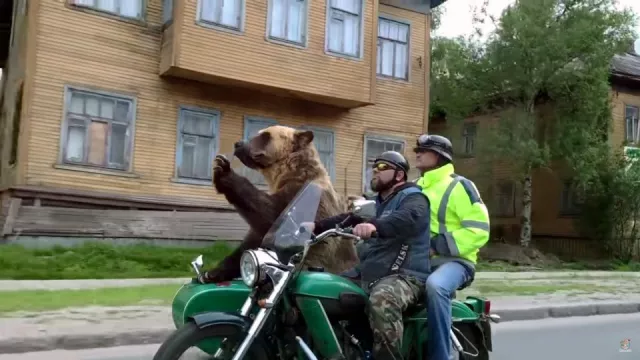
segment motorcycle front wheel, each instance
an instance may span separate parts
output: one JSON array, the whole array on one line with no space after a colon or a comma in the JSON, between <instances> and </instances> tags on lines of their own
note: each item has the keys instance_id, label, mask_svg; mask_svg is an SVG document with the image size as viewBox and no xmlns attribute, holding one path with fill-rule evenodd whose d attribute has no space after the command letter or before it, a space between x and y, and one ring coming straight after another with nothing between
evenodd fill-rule
<instances>
[{"instance_id":1,"label":"motorcycle front wheel","mask_svg":"<svg viewBox=\"0 0 640 360\"><path fill-rule=\"evenodd\" d=\"M221 340L225 338L233 339L235 348L242 342L244 335L238 327L227 325L215 325L200 329L194 322L189 322L174 332L165 340L156 353L153 360L181 360L185 359L183 356L190 348L195 347L202 341L208 339L217 338ZM269 356L269 350L259 339L255 339L244 358L254 360L269 360L274 358ZM224 359L231 359L233 355L227 353ZM201 359L203 356L194 356L193 359Z\"/></svg>"}]
</instances>

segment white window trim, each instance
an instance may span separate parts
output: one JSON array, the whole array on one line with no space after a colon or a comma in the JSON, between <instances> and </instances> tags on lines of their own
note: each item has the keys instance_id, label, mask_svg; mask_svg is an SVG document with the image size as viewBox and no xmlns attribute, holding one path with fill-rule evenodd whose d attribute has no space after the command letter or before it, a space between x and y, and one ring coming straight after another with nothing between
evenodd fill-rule
<instances>
[{"instance_id":1,"label":"white window trim","mask_svg":"<svg viewBox=\"0 0 640 360\"><path fill-rule=\"evenodd\" d=\"M136 17L133 17L122 15L119 13L109 11L102 9L95 5L93 6L78 4L78 0L71 0L67 3L74 9L85 10L118 18L124 20L131 21L146 22L148 0L140 0L140 16ZM122 0L125 1L132 1L130 0Z\"/></svg>"},{"instance_id":2,"label":"white window trim","mask_svg":"<svg viewBox=\"0 0 640 360\"><path fill-rule=\"evenodd\" d=\"M235 34L243 34L245 30L246 10L246 0L238 0L241 1L240 12L241 10L239 27L238 28L226 26L227 25L207 21L201 18L202 0L197 0L196 15L196 24L203 27L227 32Z\"/></svg>"},{"instance_id":3,"label":"white window trim","mask_svg":"<svg viewBox=\"0 0 640 360\"><path fill-rule=\"evenodd\" d=\"M406 151L407 143L406 139L400 136L382 135L373 134L369 133L365 133L363 141L363 151L362 155L361 192L364 193L366 188L367 159L368 141L371 140L378 140L387 142L402 143L402 147L403 151Z\"/></svg>"},{"instance_id":4,"label":"white window trim","mask_svg":"<svg viewBox=\"0 0 640 360\"><path fill-rule=\"evenodd\" d=\"M270 33L272 17L272 12L273 0L268 0L267 19L265 33L265 39L270 42L278 44L296 47L305 49L308 47L309 31L309 26L310 0L305 0L304 31L304 38L303 42L298 42L276 37L272 37Z\"/></svg>"},{"instance_id":5,"label":"white window trim","mask_svg":"<svg viewBox=\"0 0 640 360\"><path fill-rule=\"evenodd\" d=\"M220 137L220 124L222 115L221 110L204 108L195 106L181 105L178 110L178 114L176 132L176 138L175 161L173 182L197 185L205 185L210 186L213 182L213 174L211 180L188 178L180 177L178 169L180 165L182 153L181 129L183 122L182 111L184 110L206 114L214 116L213 131L214 141L210 165L213 166L213 160L218 153L219 155Z\"/></svg>"},{"instance_id":6,"label":"white window trim","mask_svg":"<svg viewBox=\"0 0 640 360\"><path fill-rule=\"evenodd\" d=\"M402 78L394 76L389 76L377 73L377 62L376 65L376 74L379 79L386 80L392 80L406 83L411 82L412 56L412 44L411 40L412 30L412 24L409 20L395 17L387 14L379 14L378 18L406 25L408 26L407 43L407 78ZM377 53L377 43L379 40L379 36L377 35L380 29L376 29L376 55ZM378 28L380 22L378 20Z\"/></svg>"},{"instance_id":7,"label":"white window trim","mask_svg":"<svg viewBox=\"0 0 640 360\"><path fill-rule=\"evenodd\" d=\"M624 106L624 112L623 116L624 126L624 140L629 143L632 144L637 144L639 143L638 138L640 138L640 110L640 106L625 103ZM634 140L629 140L629 134L627 131L627 109L630 108L634 108L637 110L638 118L638 125L636 130L639 134L634 135L636 136L631 135Z\"/></svg>"},{"instance_id":8,"label":"white window trim","mask_svg":"<svg viewBox=\"0 0 640 360\"><path fill-rule=\"evenodd\" d=\"M58 155L57 166L61 168L68 168L90 172L100 172L120 174L131 174L133 170L133 166L135 159L135 137L137 117L137 97L123 92L110 91L88 87L65 85L63 91L64 91L63 98L64 99L61 126L59 133L59 151ZM70 105L71 95L73 91L89 92L98 95L123 99L127 100L131 102L131 115L130 134L128 146L129 152L128 167L123 170L106 168L81 164L73 164L65 162L64 155L64 151L66 146L68 135L68 119L67 114Z\"/></svg>"},{"instance_id":9,"label":"white window trim","mask_svg":"<svg viewBox=\"0 0 640 360\"><path fill-rule=\"evenodd\" d=\"M324 48L325 54L332 56L340 57L348 59L357 60L363 60L364 56L364 17L366 10L365 5L368 3L364 0L360 0L361 9L359 27L360 28L359 35L359 48L357 56L333 51L329 49L329 30L330 26L331 4L331 0L327 0L326 3L325 26L325 43Z\"/></svg>"},{"instance_id":10,"label":"white window trim","mask_svg":"<svg viewBox=\"0 0 640 360\"><path fill-rule=\"evenodd\" d=\"M335 175L337 165L336 164L336 148L337 150L336 138L337 138L335 130L331 128L315 126L308 126L306 125L299 128L302 130L306 130L322 132L328 133L332 134L333 142L331 155L333 167L330 169L326 169L329 173L331 181L335 183L336 173ZM317 150L317 145L316 148Z\"/></svg>"}]
</instances>

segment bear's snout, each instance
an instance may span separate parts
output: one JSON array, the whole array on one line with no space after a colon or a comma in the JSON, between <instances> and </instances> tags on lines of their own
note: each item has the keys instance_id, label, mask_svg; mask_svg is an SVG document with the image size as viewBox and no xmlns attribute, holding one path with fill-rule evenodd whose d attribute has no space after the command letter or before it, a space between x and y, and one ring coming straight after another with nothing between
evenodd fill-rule
<instances>
[{"instance_id":1,"label":"bear's snout","mask_svg":"<svg viewBox=\"0 0 640 360\"><path fill-rule=\"evenodd\" d=\"M244 141L239 141L235 143L234 146L235 149L242 148L240 147L244 146Z\"/></svg>"}]
</instances>

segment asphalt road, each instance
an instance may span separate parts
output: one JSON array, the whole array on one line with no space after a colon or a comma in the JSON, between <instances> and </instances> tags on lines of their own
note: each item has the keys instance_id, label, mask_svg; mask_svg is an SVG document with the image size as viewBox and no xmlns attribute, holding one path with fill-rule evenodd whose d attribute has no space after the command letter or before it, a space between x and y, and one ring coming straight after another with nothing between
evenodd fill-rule
<instances>
[{"instance_id":1,"label":"asphalt road","mask_svg":"<svg viewBox=\"0 0 640 360\"><path fill-rule=\"evenodd\" d=\"M566 318L511 322L494 325L494 351L490 360L569 360L573 359L588 360L640 360L640 314L621 314L616 315ZM1 360L151 360L158 345L146 345L71 351L56 351L9 355L0 355ZM631 339L631 352L621 352L620 342L624 339Z\"/></svg>"}]
</instances>

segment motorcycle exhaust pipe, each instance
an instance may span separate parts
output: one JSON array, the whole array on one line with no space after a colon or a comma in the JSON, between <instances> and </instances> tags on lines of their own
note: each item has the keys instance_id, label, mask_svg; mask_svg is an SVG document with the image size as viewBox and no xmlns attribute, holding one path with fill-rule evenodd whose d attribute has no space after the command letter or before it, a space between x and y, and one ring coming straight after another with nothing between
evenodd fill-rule
<instances>
[{"instance_id":1,"label":"motorcycle exhaust pipe","mask_svg":"<svg viewBox=\"0 0 640 360\"><path fill-rule=\"evenodd\" d=\"M303 339L302 339L298 336L296 336L296 340L299 344L302 349L310 360L318 360L317 358L312 351L304 341Z\"/></svg>"}]
</instances>

